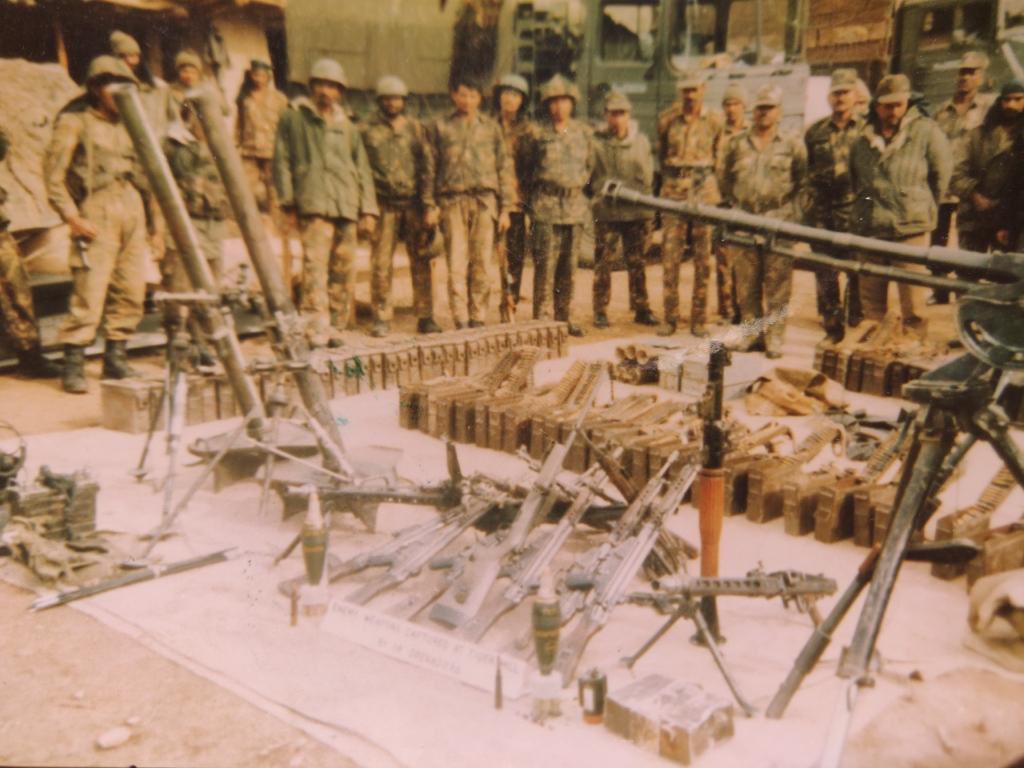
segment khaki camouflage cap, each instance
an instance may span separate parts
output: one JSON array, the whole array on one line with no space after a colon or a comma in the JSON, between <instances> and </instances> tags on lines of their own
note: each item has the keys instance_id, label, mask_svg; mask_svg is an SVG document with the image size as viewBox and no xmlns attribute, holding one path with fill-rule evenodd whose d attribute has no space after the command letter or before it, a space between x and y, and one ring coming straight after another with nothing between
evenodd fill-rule
<instances>
[{"instance_id":1,"label":"khaki camouflage cap","mask_svg":"<svg viewBox=\"0 0 1024 768\"><path fill-rule=\"evenodd\" d=\"M609 112L618 111L631 111L632 107L631 103L625 93L613 89L607 96L605 100L604 109Z\"/></svg>"},{"instance_id":2,"label":"khaki camouflage cap","mask_svg":"<svg viewBox=\"0 0 1024 768\"><path fill-rule=\"evenodd\" d=\"M128 66L121 59L111 55L101 55L96 57L90 62L87 72L86 79L87 83L101 77L107 77L137 83L137 78Z\"/></svg>"},{"instance_id":3,"label":"khaki camouflage cap","mask_svg":"<svg viewBox=\"0 0 1024 768\"><path fill-rule=\"evenodd\" d=\"M184 49L177 54L175 58L175 71L183 67L190 66L202 71L202 61L198 53L190 49Z\"/></svg>"},{"instance_id":4,"label":"khaki camouflage cap","mask_svg":"<svg viewBox=\"0 0 1024 768\"><path fill-rule=\"evenodd\" d=\"M111 51L115 56L136 55L141 55L141 48L139 44L131 35L119 30L114 30L109 37L109 42Z\"/></svg>"},{"instance_id":5,"label":"khaki camouflage cap","mask_svg":"<svg viewBox=\"0 0 1024 768\"><path fill-rule=\"evenodd\" d=\"M892 74L884 77L879 84L876 90L875 96L877 103L883 104L896 103L909 100L911 93L910 83L906 75L900 74Z\"/></svg>"},{"instance_id":6,"label":"khaki camouflage cap","mask_svg":"<svg viewBox=\"0 0 1024 768\"><path fill-rule=\"evenodd\" d=\"M513 73L502 76L497 85L497 89L511 89L519 92L525 97L529 95L529 85L526 79L520 75Z\"/></svg>"},{"instance_id":7,"label":"khaki camouflage cap","mask_svg":"<svg viewBox=\"0 0 1024 768\"><path fill-rule=\"evenodd\" d=\"M748 103L749 99L748 93L744 87L737 83L729 84L724 93L722 99L723 104L729 101L737 101L745 105Z\"/></svg>"},{"instance_id":8,"label":"khaki camouflage cap","mask_svg":"<svg viewBox=\"0 0 1024 768\"><path fill-rule=\"evenodd\" d=\"M989 58L984 52L976 51L968 51L962 56L959 68L962 69L973 69L971 70L986 69L989 65Z\"/></svg>"},{"instance_id":9,"label":"khaki camouflage cap","mask_svg":"<svg viewBox=\"0 0 1024 768\"><path fill-rule=\"evenodd\" d=\"M574 102L578 102L579 98L579 93L575 85L569 80L561 75L556 75L540 88L540 97L542 103L552 99L563 97L571 98Z\"/></svg>"},{"instance_id":10,"label":"khaki camouflage cap","mask_svg":"<svg viewBox=\"0 0 1024 768\"><path fill-rule=\"evenodd\" d=\"M676 85L677 90L693 88L698 88L705 84L705 79L700 70L694 69L689 69L683 71L677 80Z\"/></svg>"},{"instance_id":11,"label":"khaki camouflage cap","mask_svg":"<svg viewBox=\"0 0 1024 768\"><path fill-rule=\"evenodd\" d=\"M830 93L841 91L854 91L857 86L858 76L856 70L851 68L841 68L833 71L830 84Z\"/></svg>"},{"instance_id":12,"label":"khaki camouflage cap","mask_svg":"<svg viewBox=\"0 0 1024 768\"><path fill-rule=\"evenodd\" d=\"M779 87L771 85L765 85L758 90L756 96L753 106L758 107L766 106L779 107L782 102L782 92Z\"/></svg>"}]
</instances>

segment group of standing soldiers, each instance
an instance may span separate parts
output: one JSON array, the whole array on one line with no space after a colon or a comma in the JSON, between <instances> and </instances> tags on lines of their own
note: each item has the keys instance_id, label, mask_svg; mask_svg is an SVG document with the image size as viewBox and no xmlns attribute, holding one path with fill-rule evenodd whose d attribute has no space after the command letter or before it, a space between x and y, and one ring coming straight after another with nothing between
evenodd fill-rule
<instances>
[{"instance_id":1,"label":"group of standing soldiers","mask_svg":"<svg viewBox=\"0 0 1024 768\"><path fill-rule=\"evenodd\" d=\"M540 89L541 119L528 119L529 87L522 77L507 74L494 89L493 116L483 113L481 85L465 79L452 83L452 113L427 123L406 114L407 88L395 75L378 81L376 114L358 125L342 104L349 82L337 61L322 58L310 69L309 94L289 101L274 88L270 64L254 60L238 101L238 144L259 203L285 237L285 266L291 268L286 233L297 229L302 243L301 305L313 345L338 346L354 318L355 252L359 233L371 238L372 335L387 335L393 316L393 262L398 241L408 249L417 331L440 332L433 315L432 258L443 250L447 264L447 291L455 327L482 327L498 289L501 321L515 319L526 258L534 261L533 318L567 321L572 336L584 333L571 310L583 226L590 216L595 223L594 326L607 328L611 264L621 241L635 322L658 326L647 295L644 258L652 217L647 210L588 198L610 180L651 193L658 165L662 197L733 207L758 215L919 245L948 237L948 219L958 210L962 246L977 250L1018 247L1024 166L1021 132L1024 86L1010 81L988 105L977 93L987 60L971 52L961 61L956 96L931 119L915 104L905 75L883 77L872 100L853 69L836 70L829 90L830 115L813 124L802 138L780 131L783 93L773 84L761 88L752 101L737 83L725 90L721 113L706 108L704 72L686 71L678 82L679 99L658 118L655 148L637 127L628 96L613 89L604 102L605 125L595 132L573 116L579 97L575 84L557 75ZM69 392L86 392L82 353L103 324L106 341L103 375L117 379L133 375L124 350L142 315L147 244L160 239L161 219L138 171L134 148L119 118L110 86L130 82L139 87L214 274L219 278L227 199L198 121L185 94L202 80L202 61L189 50L176 56L176 81L169 86L145 75L137 42L122 33L112 34L111 52L90 64L85 94L60 111L46 159L45 178L50 201L71 231L73 286L69 317L59 333L64 349L63 386ZM699 338L708 334L708 294L715 252L719 319L748 328L740 347L780 357L792 282L791 258L719 243L708 225L667 214L663 219L663 320L658 333L671 336L680 327L679 270L686 253L695 263L688 331ZM54 375L53 367L41 353L26 281L9 234L0 234L0 309L26 374ZM847 323L888 313L887 281L865 277L847 287L845 305L834 270L817 272L818 309L829 337L841 338ZM900 285L900 313L904 327L924 335L920 290ZM165 279L172 290L186 288L179 257L171 246L163 260Z\"/></svg>"}]
</instances>

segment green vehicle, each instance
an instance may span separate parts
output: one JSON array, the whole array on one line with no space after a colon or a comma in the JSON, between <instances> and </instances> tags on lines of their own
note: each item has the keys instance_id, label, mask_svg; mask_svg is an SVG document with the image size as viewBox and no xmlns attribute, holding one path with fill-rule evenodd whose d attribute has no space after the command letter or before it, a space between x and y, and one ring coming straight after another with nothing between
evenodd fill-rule
<instances>
[{"instance_id":1,"label":"green vehicle","mask_svg":"<svg viewBox=\"0 0 1024 768\"><path fill-rule=\"evenodd\" d=\"M581 92L580 114L599 119L605 94L613 87L629 94L642 127L652 134L656 115L676 99L675 83L681 70L697 66L708 68L708 103L716 106L729 82L742 82L751 94L769 81L782 87L785 94L784 119L789 128L802 127L808 67L803 63L801 27L785 21L802 15L801 0L541 0L528 3L493 0L446 4L441 11L436 0L403 0L399 15L394 0L377 3L343 3L332 0L289 0L285 10L291 78L302 81L314 59L328 54L340 60L351 80L353 106L359 111L370 106L368 94L379 75L396 74L405 79L414 95L413 108L426 112L446 109L449 73L461 63L452 59L452 51L466 52L476 72L483 71L491 82L509 71L525 76L533 89L558 72L574 78Z\"/></svg>"},{"instance_id":2,"label":"green vehicle","mask_svg":"<svg viewBox=\"0 0 1024 768\"><path fill-rule=\"evenodd\" d=\"M988 77L993 90L1010 78L1024 79L1021 59L1024 55L1024 0L908 0L896 14L892 71L905 73L930 104L935 106L952 96L960 60L965 51L984 51L990 58Z\"/></svg>"}]
</instances>

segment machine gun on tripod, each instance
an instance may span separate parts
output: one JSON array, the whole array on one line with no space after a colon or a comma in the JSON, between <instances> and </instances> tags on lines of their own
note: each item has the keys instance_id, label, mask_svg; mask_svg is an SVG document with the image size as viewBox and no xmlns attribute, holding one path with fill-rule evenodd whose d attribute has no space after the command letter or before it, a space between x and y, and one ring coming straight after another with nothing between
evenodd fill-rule
<instances>
[{"instance_id":1,"label":"machine gun on tripod","mask_svg":"<svg viewBox=\"0 0 1024 768\"><path fill-rule=\"evenodd\" d=\"M1017 481L1024 487L1024 454L1008 434L1010 423L1003 404L1024 384L1024 254L980 253L940 247L918 247L819 229L695 203L664 200L626 189L612 182L603 190L605 197L721 226L727 241L793 258L797 267L828 267L854 274L867 274L907 284L949 288L959 294L955 315L959 335L968 353L903 386L903 397L919 404L909 434L910 446L902 468L892 515L882 544L862 566L853 582L808 642L768 711L779 717L802 678L816 662L832 634L864 588L868 591L851 643L842 654L837 675L850 681L843 691L826 740L820 768L838 768L858 691L872 684L869 666L901 565L909 557L947 563L973 557L978 546L964 542L936 542L921 550L911 544L911 534L923 527L937 508L932 497L979 439L989 443ZM973 270L975 281L940 277L876 261L904 262ZM798 252L778 238L811 244L811 252Z\"/></svg>"}]
</instances>

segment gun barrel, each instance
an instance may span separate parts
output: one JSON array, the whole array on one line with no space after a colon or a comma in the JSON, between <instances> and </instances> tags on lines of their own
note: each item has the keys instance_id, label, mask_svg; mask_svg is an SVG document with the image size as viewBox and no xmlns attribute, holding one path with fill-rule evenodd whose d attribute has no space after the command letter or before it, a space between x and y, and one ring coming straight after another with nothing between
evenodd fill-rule
<instances>
[{"instance_id":1,"label":"gun barrel","mask_svg":"<svg viewBox=\"0 0 1024 768\"><path fill-rule=\"evenodd\" d=\"M770 237L780 237L825 247L829 250L866 253L900 262L943 265L958 269L966 268L983 271L988 279L998 282L1014 282L1024 278L1024 255L1008 253L982 253L940 246L916 246L846 233L840 233L787 221L773 219L733 209L729 209L688 201L669 200L641 193L613 181L606 183L601 195L612 201L624 202L725 227L754 232ZM871 265L832 259L836 268L870 272ZM813 260L812 255L800 254L809 260Z\"/></svg>"},{"instance_id":2,"label":"gun barrel","mask_svg":"<svg viewBox=\"0 0 1024 768\"><path fill-rule=\"evenodd\" d=\"M198 236L159 142L147 120L138 87L127 85L115 89L116 105L134 146L140 163L149 181L151 190L163 213L193 288L205 294L217 294L218 290L209 266L203 255ZM237 336L232 332L224 315L204 304L198 304L194 308L204 332L213 345L231 383L242 412L251 415L250 430L254 436L261 436L265 412L256 385L248 374Z\"/></svg>"}]
</instances>

